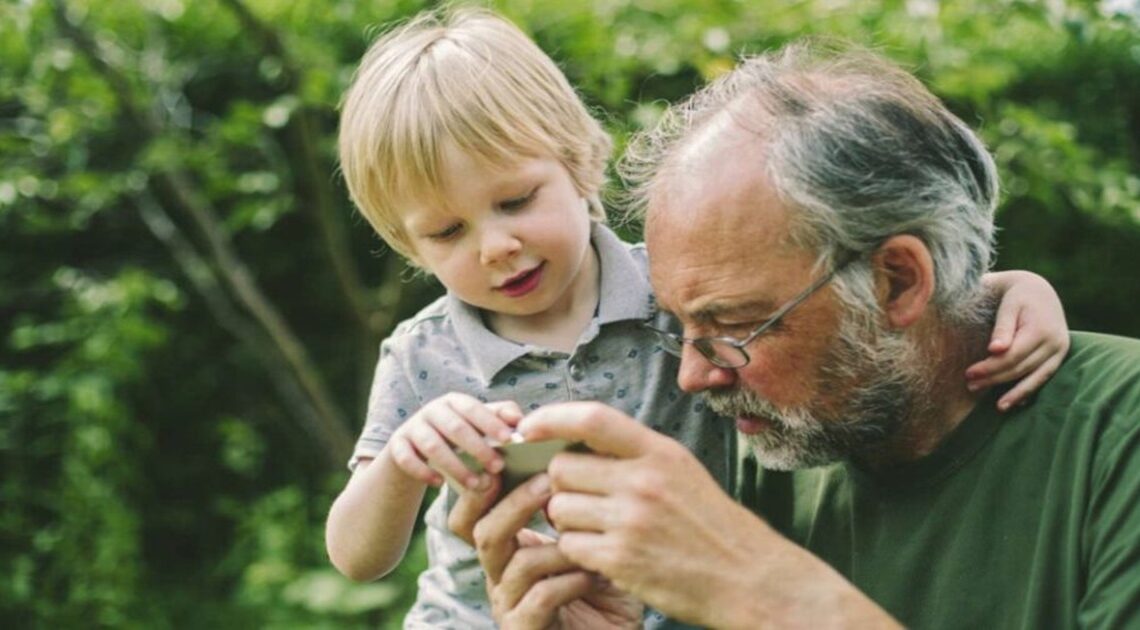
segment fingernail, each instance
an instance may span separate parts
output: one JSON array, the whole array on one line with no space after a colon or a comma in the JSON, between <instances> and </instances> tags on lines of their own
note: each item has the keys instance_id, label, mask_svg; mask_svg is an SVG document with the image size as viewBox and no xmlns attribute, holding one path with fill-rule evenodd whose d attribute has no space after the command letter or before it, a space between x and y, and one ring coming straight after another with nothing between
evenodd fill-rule
<instances>
[{"instance_id":1,"label":"fingernail","mask_svg":"<svg viewBox=\"0 0 1140 630\"><path fill-rule=\"evenodd\" d=\"M480 476L470 478L467 483L468 487L472 490L478 491L480 492L485 491L490 487L491 481L490 477L486 475L478 475Z\"/></svg>"},{"instance_id":2,"label":"fingernail","mask_svg":"<svg viewBox=\"0 0 1140 630\"><path fill-rule=\"evenodd\" d=\"M504 464L503 460L496 458L491 461L487 468L490 472L498 474L503 468Z\"/></svg>"},{"instance_id":3,"label":"fingernail","mask_svg":"<svg viewBox=\"0 0 1140 630\"><path fill-rule=\"evenodd\" d=\"M973 382L969 382L971 383L967 383L967 387L968 391L974 392L981 388L980 384Z\"/></svg>"},{"instance_id":4,"label":"fingernail","mask_svg":"<svg viewBox=\"0 0 1140 630\"><path fill-rule=\"evenodd\" d=\"M998 406L999 410L1004 411L1005 411L1009 410L1010 406L1011 406L1009 402L1004 400L998 402Z\"/></svg>"},{"instance_id":5,"label":"fingernail","mask_svg":"<svg viewBox=\"0 0 1140 630\"><path fill-rule=\"evenodd\" d=\"M533 495L540 497L547 496L550 492L550 480L548 474L539 474L529 484L529 488Z\"/></svg>"}]
</instances>

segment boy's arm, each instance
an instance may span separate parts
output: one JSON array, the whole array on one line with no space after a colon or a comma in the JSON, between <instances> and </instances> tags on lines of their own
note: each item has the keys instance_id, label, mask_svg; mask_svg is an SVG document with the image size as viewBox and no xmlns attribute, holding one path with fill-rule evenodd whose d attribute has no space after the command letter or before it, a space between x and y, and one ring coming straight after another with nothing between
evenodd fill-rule
<instances>
[{"instance_id":1,"label":"boy's arm","mask_svg":"<svg viewBox=\"0 0 1140 630\"><path fill-rule=\"evenodd\" d=\"M969 388L974 391L997 384L1020 380L998 400L998 408L1004 411L1022 402L1045 383L1059 367L1069 348L1069 332L1061 302L1053 287L1042 277L1027 271L1006 271L985 274L983 283L1000 296L1001 302L989 345L989 357L967 368L966 375Z\"/></svg>"},{"instance_id":2,"label":"boy's arm","mask_svg":"<svg viewBox=\"0 0 1140 630\"><path fill-rule=\"evenodd\" d=\"M466 394L448 393L435 399L422 407L392 434L375 460L359 463L346 487L333 503L326 526L326 546L333 565L346 576L359 581L373 580L390 572L403 557L427 486L441 484L444 473L474 490L491 481L486 474L476 474L465 466L453 449L458 448L472 455L488 472L497 473L502 469L502 457L485 441L484 436L494 436L501 441L511 436L511 428L523 415L517 404L508 400L486 404Z\"/></svg>"},{"instance_id":3,"label":"boy's arm","mask_svg":"<svg viewBox=\"0 0 1140 630\"><path fill-rule=\"evenodd\" d=\"M390 456L389 450L386 446L374 460L361 459L348 483L331 507L326 526L326 546L332 564L342 573L353 580L368 581L381 577L396 567L405 553L426 488L426 484L408 475L396 465Z\"/></svg>"}]
</instances>

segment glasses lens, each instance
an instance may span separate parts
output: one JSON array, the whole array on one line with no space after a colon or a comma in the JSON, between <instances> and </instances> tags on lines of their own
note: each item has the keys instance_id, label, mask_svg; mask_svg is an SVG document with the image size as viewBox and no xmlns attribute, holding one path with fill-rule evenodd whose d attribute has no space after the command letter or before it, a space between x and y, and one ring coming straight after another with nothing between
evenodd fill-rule
<instances>
[{"instance_id":1,"label":"glasses lens","mask_svg":"<svg viewBox=\"0 0 1140 630\"><path fill-rule=\"evenodd\" d=\"M724 341L713 339L703 338L694 341L695 347L711 362L719 367L730 368L740 367L748 363L748 358L742 349Z\"/></svg>"},{"instance_id":2,"label":"glasses lens","mask_svg":"<svg viewBox=\"0 0 1140 630\"><path fill-rule=\"evenodd\" d=\"M655 332L662 347L667 352L675 356L680 357L682 353L682 341L678 336L655 328L650 328Z\"/></svg>"}]
</instances>

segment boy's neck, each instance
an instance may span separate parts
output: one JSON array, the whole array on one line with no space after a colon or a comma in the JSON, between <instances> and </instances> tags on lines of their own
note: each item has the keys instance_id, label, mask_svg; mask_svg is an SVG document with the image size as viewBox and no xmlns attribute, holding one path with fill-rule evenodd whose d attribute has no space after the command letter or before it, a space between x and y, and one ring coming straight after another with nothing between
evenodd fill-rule
<instances>
[{"instance_id":1,"label":"boy's neck","mask_svg":"<svg viewBox=\"0 0 1140 630\"><path fill-rule=\"evenodd\" d=\"M580 337L596 312L600 297L600 264L595 250L592 245L586 253L586 257L579 274L579 278L557 302L544 313L522 317L484 311L485 322L490 329L500 336L513 341L564 352L572 352Z\"/></svg>"}]
</instances>

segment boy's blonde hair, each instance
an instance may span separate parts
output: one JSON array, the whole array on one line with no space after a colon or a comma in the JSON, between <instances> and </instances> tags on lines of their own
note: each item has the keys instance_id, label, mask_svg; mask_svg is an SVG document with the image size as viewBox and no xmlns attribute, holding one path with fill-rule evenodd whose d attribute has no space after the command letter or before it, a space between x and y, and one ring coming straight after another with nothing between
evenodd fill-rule
<instances>
[{"instance_id":1,"label":"boy's blonde hair","mask_svg":"<svg viewBox=\"0 0 1140 630\"><path fill-rule=\"evenodd\" d=\"M498 166L509 166L525 158L554 158L566 168L577 190L588 202L591 219L601 222L606 217L599 197L612 140L590 114L556 64L513 24L483 9L426 12L382 36L366 52L343 102L339 135L340 165L355 205L389 246L416 264L415 251L399 217L400 205L414 200L418 203L442 202L442 155L449 141L470 155Z\"/></svg>"}]
</instances>

